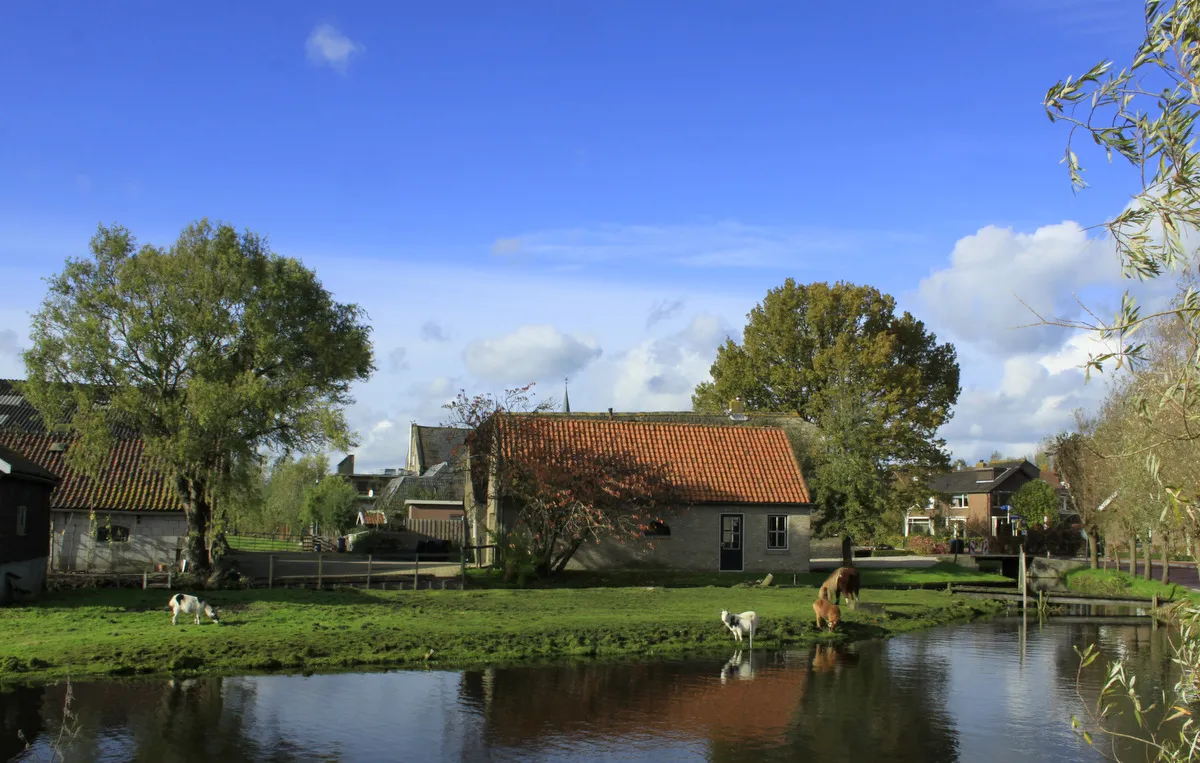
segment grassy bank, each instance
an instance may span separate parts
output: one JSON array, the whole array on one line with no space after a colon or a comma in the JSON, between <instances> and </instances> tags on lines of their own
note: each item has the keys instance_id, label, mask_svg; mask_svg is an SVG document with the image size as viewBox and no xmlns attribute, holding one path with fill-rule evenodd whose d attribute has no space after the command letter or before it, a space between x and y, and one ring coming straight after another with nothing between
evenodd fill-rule
<instances>
[{"instance_id":1,"label":"grassy bank","mask_svg":"<svg viewBox=\"0 0 1200 763\"><path fill-rule=\"evenodd\" d=\"M206 674L412 666L424 663L429 648L437 649L431 661L444 667L580 656L659 655L731 648L731 637L718 620L719 610L757 610L762 622L754 645L766 648L882 637L994 613L997 605L928 590L864 590L863 601L882 606L882 611L843 609L843 624L835 634L815 632L811 607L816 588L628 588L434 591L297 590L214 591L209 598L222 609L222 625L170 625L166 591L115 589L66 591L50 595L35 605L0 610L0 681L165 673Z\"/></svg>"},{"instance_id":2,"label":"grassy bank","mask_svg":"<svg viewBox=\"0 0 1200 763\"><path fill-rule=\"evenodd\" d=\"M661 570L606 571L602 572L568 570L546 581L530 581L524 586L505 581L494 571L470 569L468 573L473 586L491 588L571 588L664 586L674 588L727 587L741 583L752 584L764 578L763 573L734 573L724 572L702 573ZM919 568L860 569L862 585L867 588L900 588L930 586L944 586L949 583L965 585L995 583L1015 585L1015 581L994 573L982 572L948 562L939 562L927 567ZM830 575L827 571L794 575L790 573L777 574L774 579L775 585L817 588Z\"/></svg>"},{"instance_id":3,"label":"grassy bank","mask_svg":"<svg viewBox=\"0 0 1200 763\"><path fill-rule=\"evenodd\" d=\"M1095 569L1083 568L1068 572L1064 577L1067 586L1072 590L1086 594L1150 599L1154 596L1164 599L1173 599L1190 598L1200 604L1200 593L1179 585L1165 585L1156 580L1148 581L1114 569Z\"/></svg>"}]
</instances>

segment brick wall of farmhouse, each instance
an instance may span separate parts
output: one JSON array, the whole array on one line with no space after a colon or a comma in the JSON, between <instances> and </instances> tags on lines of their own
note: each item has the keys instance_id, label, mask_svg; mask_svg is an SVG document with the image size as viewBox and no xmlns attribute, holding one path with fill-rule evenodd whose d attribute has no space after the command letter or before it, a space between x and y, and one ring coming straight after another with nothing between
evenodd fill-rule
<instances>
[{"instance_id":1,"label":"brick wall of farmhouse","mask_svg":"<svg viewBox=\"0 0 1200 763\"><path fill-rule=\"evenodd\" d=\"M808 572L810 560L811 518L808 507L792 506L716 506L706 505L666 518L671 531L671 536L652 538L653 548L643 541L627 541L623 544L612 539L586 544L576 553L570 564L571 569L617 569L643 566L716 572L719 568L719 518L722 513L743 514L743 533L744 572ZM788 550L767 550L767 516L781 514L788 516Z\"/></svg>"}]
</instances>

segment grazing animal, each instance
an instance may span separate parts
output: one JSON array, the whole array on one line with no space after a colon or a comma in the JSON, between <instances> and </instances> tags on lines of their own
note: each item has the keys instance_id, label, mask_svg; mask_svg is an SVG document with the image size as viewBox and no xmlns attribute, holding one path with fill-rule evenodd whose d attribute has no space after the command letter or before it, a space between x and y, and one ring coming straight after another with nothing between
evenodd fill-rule
<instances>
[{"instance_id":1,"label":"grazing animal","mask_svg":"<svg viewBox=\"0 0 1200 763\"><path fill-rule=\"evenodd\" d=\"M181 613L189 615L194 614L196 624L200 625L200 618L201 612L215 623L219 625L218 613L211 605L191 595L179 593L171 597L169 601L169 608L172 612L172 625L176 624L177 617Z\"/></svg>"},{"instance_id":2,"label":"grazing animal","mask_svg":"<svg viewBox=\"0 0 1200 763\"><path fill-rule=\"evenodd\" d=\"M736 642L741 642L745 636L749 636L751 650L753 647L753 639L759 619L754 611L747 611L740 614L734 614L723 610L720 614L721 620L732 633Z\"/></svg>"},{"instance_id":3,"label":"grazing animal","mask_svg":"<svg viewBox=\"0 0 1200 763\"><path fill-rule=\"evenodd\" d=\"M828 624L830 632L834 630L840 622L840 610L836 605L825 599L819 598L813 602L813 608L816 618L816 629L821 630L823 626L822 621Z\"/></svg>"},{"instance_id":4,"label":"grazing animal","mask_svg":"<svg viewBox=\"0 0 1200 763\"><path fill-rule=\"evenodd\" d=\"M857 602L860 588L860 578L859 571L852 567L838 567L826 580L822 585L819 592L819 598L840 605L842 596L846 597L847 601Z\"/></svg>"}]
</instances>

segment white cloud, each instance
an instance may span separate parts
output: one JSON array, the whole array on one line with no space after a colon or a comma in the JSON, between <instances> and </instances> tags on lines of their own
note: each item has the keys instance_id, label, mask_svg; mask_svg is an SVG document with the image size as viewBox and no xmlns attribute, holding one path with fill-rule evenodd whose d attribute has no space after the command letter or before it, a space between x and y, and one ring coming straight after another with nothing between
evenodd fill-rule
<instances>
[{"instance_id":1,"label":"white cloud","mask_svg":"<svg viewBox=\"0 0 1200 763\"><path fill-rule=\"evenodd\" d=\"M1030 307L1047 319L1078 316L1080 310L1074 295L1097 285L1115 286L1122 280L1118 261L1109 244L1090 238L1077 223L1067 222L1042 227L1031 233L1018 233L1011 229L988 226L958 241L950 255L950 267L933 271L917 288L924 315L933 323L946 328L952 336L1002 353L1045 350L1063 345L1070 331L1052 326L1029 326L1038 320L1030 311Z\"/></svg>"},{"instance_id":2,"label":"white cloud","mask_svg":"<svg viewBox=\"0 0 1200 763\"><path fill-rule=\"evenodd\" d=\"M591 264L618 260L659 261L700 268L755 268L798 267L827 268L824 256L863 253L880 244L912 243L920 239L908 233L881 231L850 232L817 228L781 228L726 222L684 225L609 225L528 232L518 236L497 239L492 245L492 253L519 261L538 259L558 264Z\"/></svg>"},{"instance_id":3,"label":"white cloud","mask_svg":"<svg viewBox=\"0 0 1200 763\"><path fill-rule=\"evenodd\" d=\"M717 348L731 332L720 316L701 314L693 317L685 329L669 337L644 340L620 356L613 390L614 407L623 410L691 410L691 394L698 383L710 379L709 373Z\"/></svg>"},{"instance_id":4,"label":"white cloud","mask_svg":"<svg viewBox=\"0 0 1200 763\"><path fill-rule=\"evenodd\" d=\"M594 339L573 334L564 334L550 325L524 325L509 334L494 338L474 341L465 348L464 357L468 370L481 379L498 382L518 382L567 375L582 369L602 354L601 347Z\"/></svg>"},{"instance_id":5,"label":"white cloud","mask_svg":"<svg viewBox=\"0 0 1200 763\"><path fill-rule=\"evenodd\" d=\"M326 64L342 75L347 73L349 61L352 56L365 52L365 47L344 35L335 27L329 24L319 24L313 30L306 42L306 49L309 60L318 64Z\"/></svg>"}]
</instances>

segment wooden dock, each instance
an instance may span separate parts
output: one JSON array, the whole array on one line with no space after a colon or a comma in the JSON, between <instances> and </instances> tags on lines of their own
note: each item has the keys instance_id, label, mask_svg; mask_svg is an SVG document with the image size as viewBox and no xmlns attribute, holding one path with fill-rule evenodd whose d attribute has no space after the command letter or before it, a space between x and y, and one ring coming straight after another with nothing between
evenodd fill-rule
<instances>
[{"instance_id":1,"label":"wooden dock","mask_svg":"<svg viewBox=\"0 0 1200 763\"><path fill-rule=\"evenodd\" d=\"M1129 607L1151 610L1156 609L1163 604L1172 603L1172 599L1153 599L1097 596L1074 593L1045 592L1044 597L1050 605L1089 605ZM1020 603L1025 597L1019 589L1000 590L974 586L951 586L952 593L982 598ZM1037 606L1038 596L1036 592L1030 591L1028 598L1031 606Z\"/></svg>"}]
</instances>

